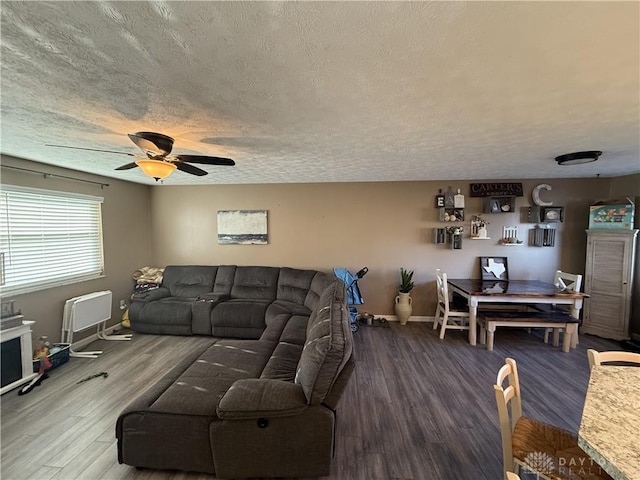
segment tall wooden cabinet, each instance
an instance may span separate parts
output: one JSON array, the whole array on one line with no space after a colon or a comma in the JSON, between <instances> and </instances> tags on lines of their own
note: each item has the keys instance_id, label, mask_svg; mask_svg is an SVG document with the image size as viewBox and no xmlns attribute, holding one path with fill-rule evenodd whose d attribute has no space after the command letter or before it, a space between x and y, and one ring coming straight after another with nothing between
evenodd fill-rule
<instances>
[{"instance_id":1,"label":"tall wooden cabinet","mask_svg":"<svg viewBox=\"0 0 640 480\"><path fill-rule=\"evenodd\" d=\"M629 320L631 312L631 307L634 261L636 250L636 238L639 230L597 230L589 229L587 233L587 250L584 283L584 292L591 296L584 302L582 332L616 340L622 340L630 338L629 331Z\"/></svg>"}]
</instances>

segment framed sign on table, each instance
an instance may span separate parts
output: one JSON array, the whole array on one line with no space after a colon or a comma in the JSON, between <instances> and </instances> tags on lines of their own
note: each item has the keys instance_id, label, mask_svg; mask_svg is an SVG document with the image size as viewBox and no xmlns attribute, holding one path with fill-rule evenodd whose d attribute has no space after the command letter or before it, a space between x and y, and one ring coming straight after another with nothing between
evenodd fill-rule
<instances>
[{"instance_id":1,"label":"framed sign on table","mask_svg":"<svg viewBox=\"0 0 640 480\"><path fill-rule=\"evenodd\" d=\"M508 266L508 262L507 257L479 257L480 264L481 278L483 280L502 280L504 281L509 279Z\"/></svg>"}]
</instances>

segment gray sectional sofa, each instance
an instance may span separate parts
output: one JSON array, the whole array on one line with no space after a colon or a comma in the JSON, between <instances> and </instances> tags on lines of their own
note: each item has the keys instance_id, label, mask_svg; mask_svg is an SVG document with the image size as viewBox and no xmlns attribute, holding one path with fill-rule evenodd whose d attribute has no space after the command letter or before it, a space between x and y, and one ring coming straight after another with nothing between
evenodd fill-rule
<instances>
[{"instance_id":1,"label":"gray sectional sofa","mask_svg":"<svg viewBox=\"0 0 640 480\"><path fill-rule=\"evenodd\" d=\"M354 367L353 342L343 283L332 275L317 271L269 267L223 266L170 266L165 269L162 287L133 297L129 313L132 330L145 333L187 335L210 335L214 337L212 345L178 360L174 368L125 408L117 420L118 462L138 467L204 472L223 478L276 477L309 477L329 475L335 440L335 409Z\"/></svg>"}]
</instances>

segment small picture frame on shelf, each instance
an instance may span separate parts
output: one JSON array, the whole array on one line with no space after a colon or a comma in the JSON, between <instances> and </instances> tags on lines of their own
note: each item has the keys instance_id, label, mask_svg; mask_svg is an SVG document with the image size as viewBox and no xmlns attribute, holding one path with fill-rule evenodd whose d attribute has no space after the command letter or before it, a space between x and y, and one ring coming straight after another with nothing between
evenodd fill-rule
<instances>
[{"instance_id":1,"label":"small picture frame on shelf","mask_svg":"<svg viewBox=\"0 0 640 480\"><path fill-rule=\"evenodd\" d=\"M479 257L480 264L481 278L483 280L498 280L507 281L509 280L508 265L507 257Z\"/></svg>"}]
</instances>

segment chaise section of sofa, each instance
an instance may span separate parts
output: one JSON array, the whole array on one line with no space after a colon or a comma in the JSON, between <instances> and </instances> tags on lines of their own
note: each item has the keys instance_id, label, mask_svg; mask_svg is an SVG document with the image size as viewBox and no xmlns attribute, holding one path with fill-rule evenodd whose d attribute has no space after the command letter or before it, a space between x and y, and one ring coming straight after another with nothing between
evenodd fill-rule
<instances>
[{"instance_id":1,"label":"chaise section of sofa","mask_svg":"<svg viewBox=\"0 0 640 480\"><path fill-rule=\"evenodd\" d=\"M191 317L205 314L210 303L211 334L250 337L220 339L204 351L196 352L185 359L155 385L128 406L118 418L116 429L119 462L139 467L205 472L224 478L321 476L329 473L334 446L335 408L353 370L353 343L343 283L331 275L310 270L266 267L225 267L217 267L210 291L193 296ZM233 284L225 280L223 288L217 288L217 277L222 269L228 277L233 268ZM173 283L166 287L170 293L163 299L174 297ZM201 277L193 290L208 284ZM152 322L143 322L148 329Z\"/></svg>"}]
</instances>

